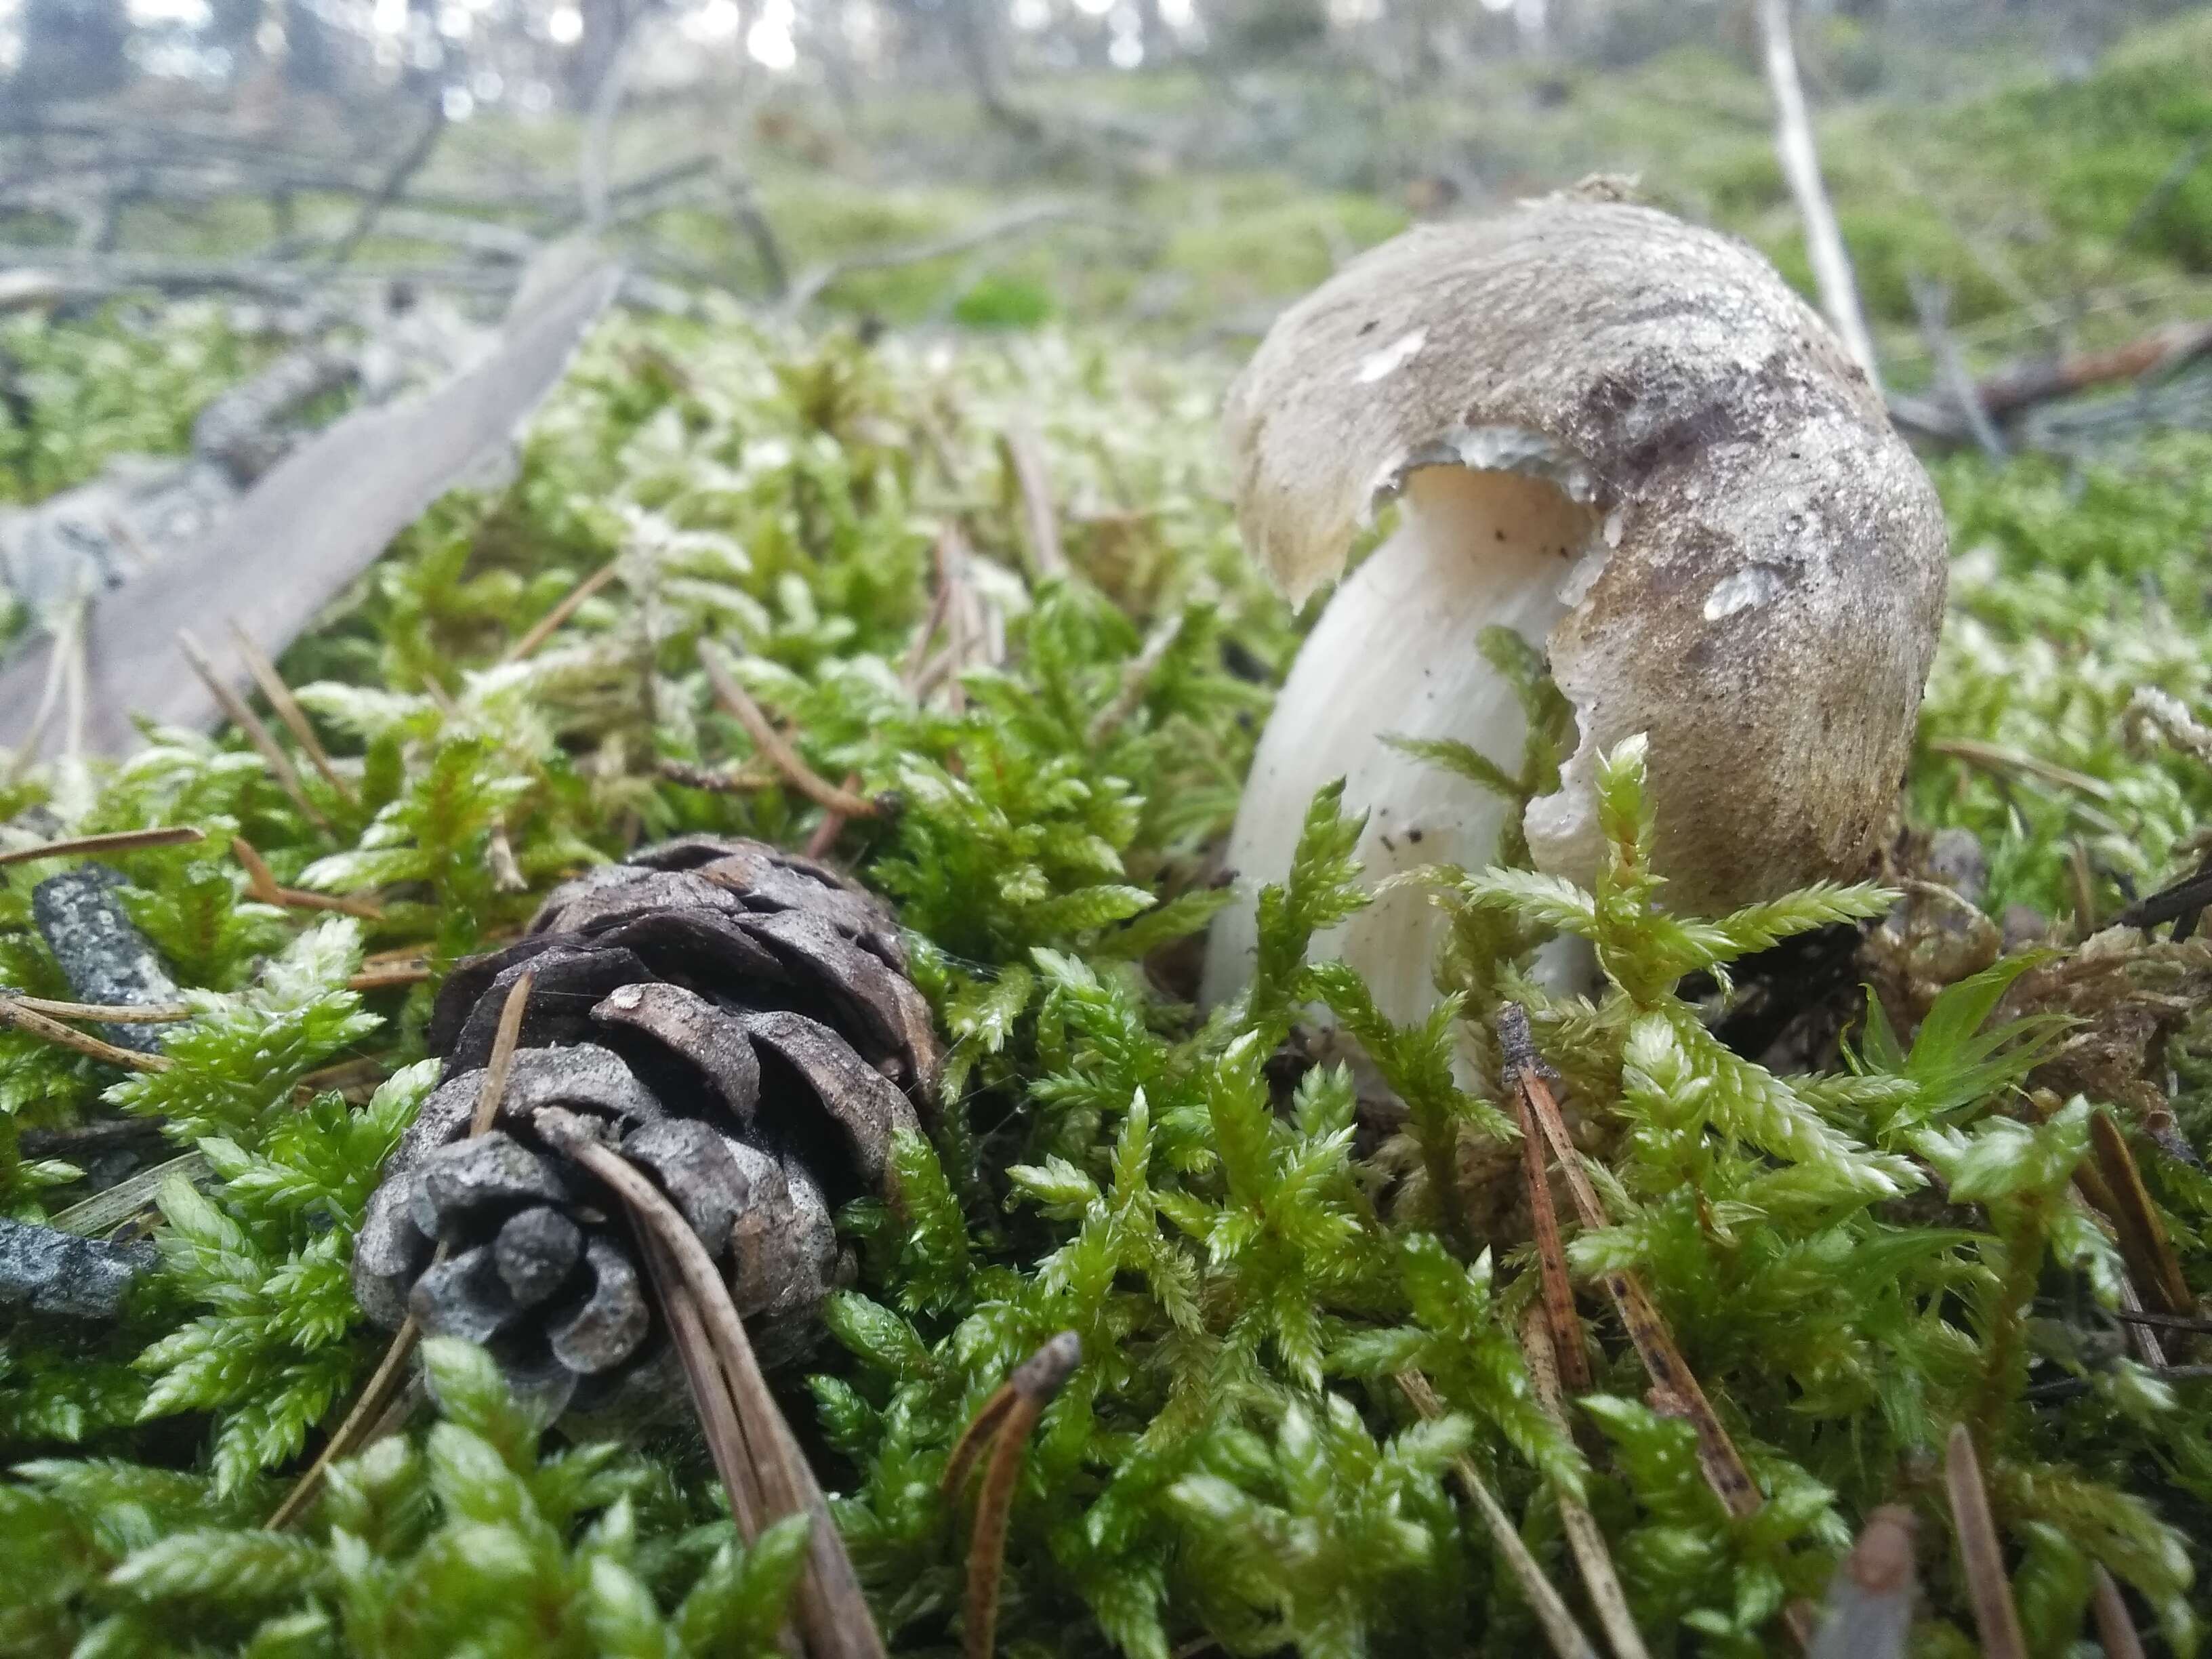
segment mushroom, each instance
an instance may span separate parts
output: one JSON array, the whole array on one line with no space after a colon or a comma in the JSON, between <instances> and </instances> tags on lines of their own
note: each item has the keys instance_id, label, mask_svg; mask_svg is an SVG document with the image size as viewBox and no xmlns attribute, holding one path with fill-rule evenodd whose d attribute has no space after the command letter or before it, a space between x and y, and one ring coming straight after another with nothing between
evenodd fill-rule
<instances>
[{"instance_id":1,"label":"mushroom","mask_svg":"<svg viewBox=\"0 0 2212 1659\"><path fill-rule=\"evenodd\" d=\"M1248 979L1256 943L1254 891L1285 877L1306 805L1317 787L1342 775L1347 806L1370 814L1358 852L1373 878L1429 863L1489 864L1515 805L1386 744L1386 735L1462 740L1512 769L1525 736L1520 702L1477 647L1486 627L1509 626L1544 650L1577 726L1558 791L1528 802L1521 821L1536 867L1589 884L1601 850L1594 791L1596 757L1630 736L1648 733L1657 822L1655 865L1679 909L1707 915L1863 868L1894 799L1938 632L1946 579L1946 529L1934 491L1869 383L1816 315L1748 246L1649 209L1572 191L1486 222L1419 228L1363 256L1279 319L1229 395L1225 418L1247 548L1294 601L1342 573L1355 532L1380 499L1397 499L1397 527L1335 593L1298 655L1260 744L1228 854L1241 899L1217 921L1206 972L1207 1001L1232 996ZM1418 891L1388 892L1321 943L1363 972L1384 1012L1404 1022L1432 1007L1439 915Z\"/></svg>"}]
</instances>

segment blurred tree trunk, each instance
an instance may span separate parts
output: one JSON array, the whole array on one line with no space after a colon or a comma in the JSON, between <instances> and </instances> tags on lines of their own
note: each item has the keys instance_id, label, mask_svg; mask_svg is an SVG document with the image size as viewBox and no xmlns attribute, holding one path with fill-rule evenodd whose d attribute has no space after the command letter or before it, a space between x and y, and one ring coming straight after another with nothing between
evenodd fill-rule
<instances>
[{"instance_id":1,"label":"blurred tree trunk","mask_svg":"<svg viewBox=\"0 0 2212 1659\"><path fill-rule=\"evenodd\" d=\"M27 0L23 14L23 48L17 71L8 89L11 101L59 101L101 94L118 89L131 79L131 67L125 50L130 27L123 0Z\"/></svg>"},{"instance_id":2,"label":"blurred tree trunk","mask_svg":"<svg viewBox=\"0 0 2212 1659\"><path fill-rule=\"evenodd\" d=\"M613 64L638 14L645 9L640 0L577 0L583 22L582 33L570 50L565 74L570 104L577 109L589 109L602 82Z\"/></svg>"},{"instance_id":3,"label":"blurred tree trunk","mask_svg":"<svg viewBox=\"0 0 2212 1659\"><path fill-rule=\"evenodd\" d=\"M340 80L340 57L329 26L315 9L312 0L285 0L283 16L286 51L283 66L285 83L292 91L328 94L337 90Z\"/></svg>"},{"instance_id":4,"label":"blurred tree trunk","mask_svg":"<svg viewBox=\"0 0 2212 1659\"><path fill-rule=\"evenodd\" d=\"M1006 92L999 0L950 0L956 50L980 107L993 121L1024 137L1032 138L1041 136L1042 129L1036 118L1012 102Z\"/></svg>"}]
</instances>

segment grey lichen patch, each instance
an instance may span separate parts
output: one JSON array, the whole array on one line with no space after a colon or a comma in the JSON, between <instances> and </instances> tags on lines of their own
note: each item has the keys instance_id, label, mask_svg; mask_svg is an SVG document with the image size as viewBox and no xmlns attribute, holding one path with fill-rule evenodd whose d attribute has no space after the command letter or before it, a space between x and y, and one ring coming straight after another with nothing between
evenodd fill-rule
<instances>
[{"instance_id":1,"label":"grey lichen patch","mask_svg":"<svg viewBox=\"0 0 2212 1659\"><path fill-rule=\"evenodd\" d=\"M0 1309L54 1318L83 1322L112 1320L120 1314L125 1295L138 1275L150 1269L159 1258L154 1245L143 1243L120 1244L73 1236L41 1225L0 1218Z\"/></svg>"},{"instance_id":2,"label":"grey lichen patch","mask_svg":"<svg viewBox=\"0 0 2212 1659\"><path fill-rule=\"evenodd\" d=\"M120 872L105 865L89 862L39 883L33 893L33 921L78 1000L99 1005L151 1004L175 1001L179 989L151 945L125 911L116 892L125 882ZM140 1052L159 1052L160 1026L107 1024L96 1028L107 1042Z\"/></svg>"}]
</instances>

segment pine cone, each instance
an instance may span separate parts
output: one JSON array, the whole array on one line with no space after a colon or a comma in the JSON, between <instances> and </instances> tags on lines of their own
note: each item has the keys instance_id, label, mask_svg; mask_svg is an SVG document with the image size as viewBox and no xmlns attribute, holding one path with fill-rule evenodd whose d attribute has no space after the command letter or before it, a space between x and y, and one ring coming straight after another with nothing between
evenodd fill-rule
<instances>
[{"instance_id":1,"label":"pine cone","mask_svg":"<svg viewBox=\"0 0 2212 1659\"><path fill-rule=\"evenodd\" d=\"M353 1282L364 1310L389 1329L411 1310L426 1331L487 1343L517 1382L584 1407L666 1347L646 1291L645 1265L616 1205L592 1179L535 1134L533 1114L552 1104L604 1119L613 1143L658 1182L725 1270L765 1363L790 1362L811 1346L818 1306L843 1269L830 1217L844 1200L884 1189L892 1137L930 1103L937 1054L927 1005L911 983L891 918L872 897L822 866L756 842L696 837L665 843L556 890L516 945L458 963L437 997L426 1036L445 1070L373 1194L356 1249ZM472 1139L467 1134L509 990L526 970L535 975L509 1077L492 1127Z\"/></svg>"}]
</instances>

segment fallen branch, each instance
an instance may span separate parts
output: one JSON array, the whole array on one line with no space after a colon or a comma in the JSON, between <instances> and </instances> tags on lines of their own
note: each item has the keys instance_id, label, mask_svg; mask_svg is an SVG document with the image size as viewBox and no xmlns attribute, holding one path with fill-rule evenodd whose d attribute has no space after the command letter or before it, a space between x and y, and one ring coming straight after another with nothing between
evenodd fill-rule
<instances>
[{"instance_id":1,"label":"fallen branch","mask_svg":"<svg viewBox=\"0 0 2212 1659\"><path fill-rule=\"evenodd\" d=\"M1571 1494L1554 1490L1563 1528L1590 1601L1618 1659L1649 1659L1649 1654L1636 1625L1601 1528L1588 1505ZM1519 1334L1521 1349L1541 1408L1560 1432L1573 1437L1556 1358L1541 1310L1528 1309Z\"/></svg>"},{"instance_id":2,"label":"fallen branch","mask_svg":"<svg viewBox=\"0 0 2212 1659\"><path fill-rule=\"evenodd\" d=\"M884 1648L821 1490L767 1387L748 1337L712 1259L681 1215L646 1176L596 1135L588 1121L555 1106L537 1111L532 1120L542 1139L569 1156L616 1194L640 1232L650 1236L696 1309L720 1382L726 1388L762 1499L764 1519L805 1512L811 1517L808 1565L799 1589L798 1620L813 1659L883 1659Z\"/></svg>"},{"instance_id":3,"label":"fallen branch","mask_svg":"<svg viewBox=\"0 0 2212 1659\"><path fill-rule=\"evenodd\" d=\"M1822 309L1847 351L1879 393L1881 386L1878 367L1848 254L1821 174L1818 152L1790 36L1788 0L1759 0L1759 18L1766 74L1775 103L1777 155L1802 221L1807 246Z\"/></svg>"},{"instance_id":4,"label":"fallen branch","mask_svg":"<svg viewBox=\"0 0 2212 1659\"><path fill-rule=\"evenodd\" d=\"M176 635L178 647L223 715L246 736L264 760L282 790L312 823L326 833L334 833L334 826L307 795L301 777L265 725L217 671L189 629L180 629Z\"/></svg>"},{"instance_id":5,"label":"fallen branch","mask_svg":"<svg viewBox=\"0 0 2212 1659\"><path fill-rule=\"evenodd\" d=\"M1984 403L1948 325L1949 289L1915 273L1907 281L1923 337L1936 365L1938 380L1954 402L1975 441L1990 458L2002 461L2007 454L2006 446Z\"/></svg>"},{"instance_id":6,"label":"fallen branch","mask_svg":"<svg viewBox=\"0 0 2212 1659\"><path fill-rule=\"evenodd\" d=\"M702 641L698 656L718 701L738 719L759 751L785 781L810 800L845 818L872 818L882 815L878 803L833 784L814 771L780 733L720 658L718 648Z\"/></svg>"},{"instance_id":7,"label":"fallen branch","mask_svg":"<svg viewBox=\"0 0 2212 1659\"><path fill-rule=\"evenodd\" d=\"M163 1055L121 1048L74 1029L24 1006L22 1000L0 994L0 1023L102 1062L128 1069L144 1071L166 1071L173 1063Z\"/></svg>"},{"instance_id":8,"label":"fallen branch","mask_svg":"<svg viewBox=\"0 0 2212 1659\"><path fill-rule=\"evenodd\" d=\"M1005 238L1019 235L1047 225L1085 216L1085 209L1067 204L1033 204L948 235L904 246L860 252L814 266L793 283L780 308L783 314L793 315L805 309L836 283L860 272L922 264L964 252Z\"/></svg>"},{"instance_id":9,"label":"fallen branch","mask_svg":"<svg viewBox=\"0 0 2212 1659\"><path fill-rule=\"evenodd\" d=\"M233 621L228 624L234 647L275 713L306 752L319 775L338 796L350 806L357 800L353 788L338 771L314 732L306 714L269 657L244 629Z\"/></svg>"},{"instance_id":10,"label":"fallen branch","mask_svg":"<svg viewBox=\"0 0 2212 1659\"><path fill-rule=\"evenodd\" d=\"M1000 442L1015 480L1024 508L1023 521L1035 579L1041 581L1065 579L1069 569L1061 544L1048 467L1038 434L1025 422L1018 420L1003 433Z\"/></svg>"},{"instance_id":11,"label":"fallen branch","mask_svg":"<svg viewBox=\"0 0 2212 1659\"><path fill-rule=\"evenodd\" d=\"M328 258L331 264L345 264L374 229L380 216L397 201L414 176L427 164L447 126L442 89L430 100L422 129L409 149L399 155L376 190L362 203L353 222L331 251Z\"/></svg>"}]
</instances>

